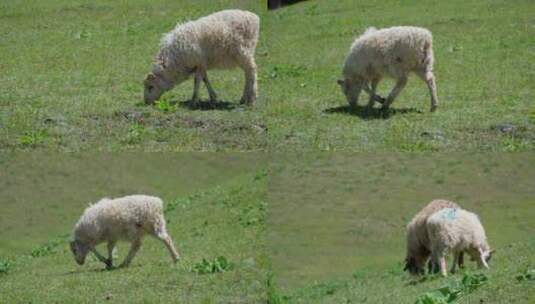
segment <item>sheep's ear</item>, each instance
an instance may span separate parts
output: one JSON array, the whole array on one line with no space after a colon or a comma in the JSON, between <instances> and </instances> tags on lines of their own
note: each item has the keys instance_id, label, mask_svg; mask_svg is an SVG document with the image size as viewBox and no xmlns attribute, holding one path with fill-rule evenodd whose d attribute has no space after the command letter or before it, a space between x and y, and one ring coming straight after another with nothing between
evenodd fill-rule
<instances>
[{"instance_id":1,"label":"sheep's ear","mask_svg":"<svg viewBox=\"0 0 535 304\"><path fill-rule=\"evenodd\" d=\"M338 79L337 82L340 86L343 86L345 82L344 80L340 79Z\"/></svg>"},{"instance_id":2,"label":"sheep's ear","mask_svg":"<svg viewBox=\"0 0 535 304\"><path fill-rule=\"evenodd\" d=\"M156 76L154 74L150 73L146 76L145 81L152 81L156 80Z\"/></svg>"}]
</instances>

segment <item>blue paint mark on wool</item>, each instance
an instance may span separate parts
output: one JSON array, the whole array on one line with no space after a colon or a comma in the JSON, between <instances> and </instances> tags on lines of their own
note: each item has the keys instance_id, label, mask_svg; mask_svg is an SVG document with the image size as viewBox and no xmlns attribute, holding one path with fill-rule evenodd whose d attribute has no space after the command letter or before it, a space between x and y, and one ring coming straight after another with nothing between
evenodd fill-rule
<instances>
[{"instance_id":1,"label":"blue paint mark on wool","mask_svg":"<svg viewBox=\"0 0 535 304\"><path fill-rule=\"evenodd\" d=\"M457 209L453 208L445 208L442 212L442 218L448 220L452 221L456 219L457 217Z\"/></svg>"}]
</instances>

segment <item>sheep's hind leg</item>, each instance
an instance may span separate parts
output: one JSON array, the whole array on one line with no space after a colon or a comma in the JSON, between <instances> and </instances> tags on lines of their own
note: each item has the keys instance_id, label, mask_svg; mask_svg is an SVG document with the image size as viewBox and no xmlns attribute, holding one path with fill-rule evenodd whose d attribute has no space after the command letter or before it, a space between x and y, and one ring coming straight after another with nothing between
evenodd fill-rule
<instances>
[{"instance_id":1,"label":"sheep's hind leg","mask_svg":"<svg viewBox=\"0 0 535 304\"><path fill-rule=\"evenodd\" d=\"M167 232L163 231L158 233L154 236L159 239L164 243L168 250L174 263L176 263L179 259L180 258L179 254L175 248L173 244L173 242L171 238Z\"/></svg>"},{"instance_id":2,"label":"sheep's hind leg","mask_svg":"<svg viewBox=\"0 0 535 304\"><path fill-rule=\"evenodd\" d=\"M140 241L139 239L132 242L130 250L127 256L123 262L123 263L120 264L119 267L128 267L132 260L135 256L141 245L141 239Z\"/></svg>"},{"instance_id":3,"label":"sheep's hind leg","mask_svg":"<svg viewBox=\"0 0 535 304\"><path fill-rule=\"evenodd\" d=\"M250 105L254 103L256 99L257 95L257 67L254 58L250 57L242 66L245 74L245 85L243 95L240 101L241 104L245 104Z\"/></svg>"},{"instance_id":4,"label":"sheep's hind leg","mask_svg":"<svg viewBox=\"0 0 535 304\"><path fill-rule=\"evenodd\" d=\"M403 89L406 85L407 81L408 80L406 76L404 76L398 79L396 84L383 104L383 109L388 109L395 99Z\"/></svg>"},{"instance_id":5,"label":"sheep's hind leg","mask_svg":"<svg viewBox=\"0 0 535 304\"><path fill-rule=\"evenodd\" d=\"M431 100L430 112L434 112L437 108L438 104L438 100L437 93L435 78L433 72L421 72L416 74L426 83L428 87Z\"/></svg>"}]
</instances>

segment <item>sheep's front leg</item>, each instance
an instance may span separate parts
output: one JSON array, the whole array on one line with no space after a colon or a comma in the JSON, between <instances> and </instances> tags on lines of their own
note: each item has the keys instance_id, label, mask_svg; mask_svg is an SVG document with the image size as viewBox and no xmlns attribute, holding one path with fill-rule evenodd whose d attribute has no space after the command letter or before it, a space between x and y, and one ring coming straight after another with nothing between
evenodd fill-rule
<instances>
[{"instance_id":1,"label":"sheep's front leg","mask_svg":"<svg viewBox=\"0 0 535 304\"><path fill-rule=\"evenodd\" d=\"M114 241L109 241L107 245L108 254L108 258L106 263L107 269L109 269L113 268L113 250L116 244L116 242Z\"/></svg>"},{"instance_id":2,"label":"sheep's front leg","mask_svg":"<svg viewBox=\"0 0 535 304\"><path fill-rule=\"evenodd\" d=\"M442 275L442 276L446 277L447 275L446 257L443 255L439 257L439 261L440 271Z\"/></svg>"},{"instance_id":3,"label":"sheep's front leg","mask_svg":"<svg viewBox=\"0 0 535 304\"><path fill-rule=\"evenodd\" d=\"M91 251L96 256L99 261L107 265L108 264L108 260L97 251L96 248L92 248Z\"/></svg>"},{"instance_id":4,"label":"sheep's front leg","mask_svg":"<svg viewBox=\"0 0 535 304\"><path fill-rule=\"evenodd\" d=\"M202 69L201 71L202 75L202 79L204 82L206 87L209 94L211 104L212 103L216 103L217 101L217 95L215 91L211 85L208 78L206 70Z\"/></svg>"},{"instance_id":5,"label":"sheep's front leg","mask_svg":"<svg viewBox=\"0 0 535 304\"><path fill-rule=\"evenodd\" d=\"M119 267L128 267L132 260L135 256L141 245L141 240L137 239L132 242L130 250L127 256L123 262Z\"/></svg>"},{"instance_id":6,"label":"sheep's front leg","mask_svg":"<svg viewBox=\"0 0 535 304\"><path fill-rule=\"evenodd\" d=\"M383 104L383 109L388 109L395 99L403 89L406 85L407 81L407 76L404 76L398 79L396 84Z\"/></svg>"},{"instance_id":7,"label":"sheep's front leg","mask_svg":"<svg viewBox=\"0 0 535 304\"><path fill-rule=\"evenodd\" d=\"M191 100L194 105L195 105L198 103L199 95L199 90L201 81L203 78L203 76L200 70L201 69L197 69L196 73L195 71L194 82L194 90L193 95Z\"/></svg>"},{"instance_id":8,"label":"sheep's front leg","mask_svg":"<svg viewBox=\"0 0 535 304\"><path fill-rule=\"evenodd\" d=\"M460 253L459 251L458 264L459 268L463 269L464 267L464 253L462 250Z\"/></svg>"},{"instance_id":9,"label":"sheep's front leg","mask_svg":"<svg viewBox=\"0 0 535 304\"><path fill-rule=\"evenodd\" d=\"M376 89L379 82L379 79L373 79L371 82L371 89L368 93L369 95L369 99L367 107L370 108L372 108L374 104L375 101L378 101L380 103L384 103L384 101L381 97L376 95Z\"/></svg>"},{"instance_id":10,"label":"sheep's front leg","mask_svg":"<svg viewBox=\"0 0 535 304\"><path fill-rule=\"evenodd\" d=\"M452 266L450 270L450 271L452 274L456 272L456 268L458 264L461 253L459 252L454 252L453 255Z\"/></svg>"}]
</instances>

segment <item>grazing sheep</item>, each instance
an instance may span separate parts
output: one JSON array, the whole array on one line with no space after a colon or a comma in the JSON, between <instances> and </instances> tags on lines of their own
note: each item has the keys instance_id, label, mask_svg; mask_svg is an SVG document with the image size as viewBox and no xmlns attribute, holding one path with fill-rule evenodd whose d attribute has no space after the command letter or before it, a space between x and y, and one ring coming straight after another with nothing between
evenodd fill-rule
<instances>
[{"instance_id":1,"label":"grazing sheep","mask_svg":"<svg viewBox=\"0 0 535 304\"><path fill-rule=\"evenodd\" d=\"M237 10L224 10L199 19L182 24L178 24L172 31L164 35L160 44L160 49L155 59L152 70L146 77L144 84L144 99L147 104L151 104L167 91L194 75L194 90L192 98L193 104L198 101L199 88L201 80L205 83L210 97L210 102L216 102L217 97L207 77L207 71L211 69L228 69L239 67L245 72L245 87L240 103L251 104L256 100L257 90L257 68L254 57L259 34L259 17L255 14L247 11Z\"/></svg>"},{"instance_id":2,"label":"grazing sheep","mask_svg":"<svg viewBox=\"0 0 535 304\"><path fill-rule=\"evenodd\" d=\"M83 265L87 254L92 251L98 259L105 264L108 269L112 268L112 253L117 241L123 240L131 243L130 251L120 267L128 266L140 247L142 238L145 234L149 234L159 239L165 244L171 255L174 263L180 258L166 229L163 211L163 201L157 197L142 195L132 195L114 199L102 198L99 202L88 207L75 225L73 233L74 240L69 244L78 265ZM94 246L107 241L108 259L104 258Z\"/></svg>"},{"instance_id":3,"label":"grazing sheep","mask_svg":"<svg viewBox=\"0 0 535 304\"><path fill-rule=\"evenodd\" d=\"M447 200L439 199L435 199L428 204L414 216L410 223L407 226L407 252L405 260L405 266L404 270L408 270L412 274L424 274L425 266L428 261L429 261L431 253L431 245L427 233L426 222L429 216L430 216L437 211L446 208L460 208L456 203ZM459 266L463 267L462 254L459 262ZM429 265L429 271L432 271L432 262Z\"/></svg>"},{"instance_id":4,"label":"grazing sheep","mask_svg":"<svg viewBox=\"0 0 535 304\"><path fill-rule=\"evenodd\" d=\"M365 33L355 40L346 59L343 69L343 79L338 81L349 103L354 108L357 104L361 90L364 89L369 95L368 108L373 107L375 101L381 102L384 109L388 108L407 83L409 73L414 72L427 83L431 97L431 112L435 111L438 103L436 89L435 78L433 72L433 65L434 59L432 45L432 33L424 28L404 26L381 29L368 28ZM388 96L386 100L375 94L377 85L385 75L396 79L397 83ZM371 88L367 85L371 82Z\"/></svg>"},{"instance_id":5,"label":"grazing sheep","mask_svg":"<svg viewBox=\"0 0 535 304\"><path fill-rule=\"evenodd\" d=\"M445 257L450 250L453 254L453 261L451 271L454 274L460 252L465 252L470 255L471 259L478 262L479 267L489 268L488 263L494 251L489 247L484 229L477 215L462 209L454 208L444 208L431 215L427 220L426 225L431 246L432 258L436 267L438 265L443 276L447 276L446 263Z\"/></svg>"}]
</instances>

